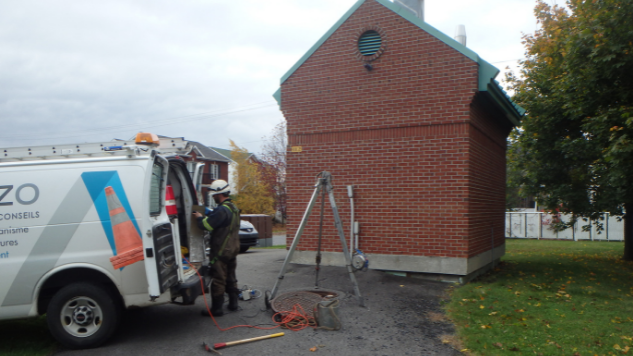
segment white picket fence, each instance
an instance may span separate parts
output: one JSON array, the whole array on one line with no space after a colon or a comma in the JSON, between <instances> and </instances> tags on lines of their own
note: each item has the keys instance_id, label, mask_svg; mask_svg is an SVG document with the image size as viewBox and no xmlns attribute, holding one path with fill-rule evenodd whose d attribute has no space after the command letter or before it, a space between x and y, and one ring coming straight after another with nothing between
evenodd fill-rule
<instances>
[{"instance_id":1,"label":"white picket fence","mask_svg":"<svg viewBox=\"0 0 633 356\"><path fill-rule=\"evenodd\" d=\"M505 235L507 238L556 239L564 239L576 241L580 240L615 241L623 241L624 233L624 222L620 219L607 213L602 214L603 220L599 220L603 225L604 230L598 233L597 227L594 220L591 222L591 229L584 231L582 226L590 223L580 220L571 228L557 232L551 229L552 222L555 217L551 214L540 212L506 212L505 221ZM567 214L559 214L559 218L563 221L569 221L571 215Z\"/></svg>"}]
</instances>

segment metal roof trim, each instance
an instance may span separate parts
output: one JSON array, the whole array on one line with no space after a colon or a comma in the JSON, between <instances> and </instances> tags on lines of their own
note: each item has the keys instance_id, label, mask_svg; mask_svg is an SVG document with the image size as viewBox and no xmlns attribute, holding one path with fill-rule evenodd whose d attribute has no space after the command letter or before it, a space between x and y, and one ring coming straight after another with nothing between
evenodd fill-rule
<instances>
[{"instance_id":1,"label":"metal roof trim","mask_svg":"<svg viewBox=\"0 0 633 356\"><path fill-rule=\"evenodd\" d=\"M417 17L409 10L399 5L388 0L373 0L384 6L396 13L421 29L425 31L474 61L479 62L480 58L475 52L468 48L449 36L438 30L421 19Z\"/></svg>"},{"instance_id":2,"label":"metal roof trim","mask_svg":"<svg viewBox=\"0 0 633 356\"><path fill-rule=\"evenodd\" d=\"M432 35L480 65L479 86L480 90L487 90L486 86L489 80L494 78L500 71L479 57L476 53L449 36L443 33L417 17L408 10L403 7L388 0L374 0L407 20L421 29ZM280 84L283 84L312 54L367 0L358 0L314 45L281 77ZM280 105L281 102L281 93L279 89L272 95Z\"/></svg>"},{"instance_id":3,"label":"metal roof trim","mask_svg":"<svg viewBox=\"0 0 633 356\"><path fill-rule=\"evenodd\" d=\"M499 107L506 115L509 121L516 126L521 126L520 120L525 112L525 110L510 100L504 90L500 86L497 82L491 79L487 86L487 94L496 102Z\"/></svg>"},{"instance_id":4,"label":"metal roof trim","mask_svg":"<svg viewBox=\"0 0 633 356\"><path fill-rule=\"evenodd\" d=\"M480 59L476 53L449 36L443 33L417 17L408 10L403 7L388 0L374 0L407 20L453 48L472 60L479 63ZM318 41L317 41L286 73L285 73L280 82L282 84L313 54L343 23L363 4L368 0L358 0ZM280 94L278 101L280 103Z\"/></svg>"},{"instance_id":5,"label":"metal roof trim","mask_svg":"<svg viewBox=\"0 0 633 356\"><path fill-rule=\"evenodd\" d=\"M273 97L276 101L279 106L281 106L281 87L277 89L277 90L273 95Z\"/></svg>"},{"instance_id":6,"label":"metal roof trim","mask_svg":"<svg viewBox=\"0 0 633 356\"><path fill-rule=\"evenodd\" d=\"M501 72L497 68L486 61L480 58L478 62L479 66L478 83L478 87L479 91L488 91L488 84Z\"/></svg>"},{"instance_id":7,"label":"metal roof trim","mask_svg":"<svg viewBox=\"0 0 633 356\"><path fill-rule=\"evenodd\" d=\"M326 41L347 19L367 0L359 0L327 31L327 32L300 58L296 64L292 67L282 76L280 84L283 84L304 62Z\"/></svg>"},{"instance_id":8,"label":"metal roof trim","mask_svg":"<svg viewBox=\"0 0 633 356\"><path fill-rule=\"evenodd\" d=\"M497 84L494 84L494 80L500 71L491 64L481 58L473 51L449 36L438 30L417 17L407 9L399 5L388 0L373 0L384 6L418 27L446 44L465 56L479 64L478 83L478 91L490 92L492 87L491 95L504 111L513 117L509 120L519 126L519 119L526 112L522 108L514 103ZM357 9L367 1L372 0L358 0L295 64L284 75L281 79L280 84L282 84L325 42ZM272 95L281 106L281 87ZM508 112L508 106L513 108Z\"/></svg>"}]
</instances>

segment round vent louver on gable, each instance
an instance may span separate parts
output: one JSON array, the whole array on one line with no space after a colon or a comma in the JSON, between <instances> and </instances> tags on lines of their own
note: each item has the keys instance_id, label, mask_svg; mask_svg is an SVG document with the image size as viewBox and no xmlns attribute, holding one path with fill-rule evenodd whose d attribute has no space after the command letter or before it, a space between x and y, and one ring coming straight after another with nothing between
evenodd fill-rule
<instances>
[{"instance_id":1,"label":"round vent louver on gable","mask_svg":"<svg viewBox=\"0 0 633 356\"><path fill-rule=\"evenodd\" d=\"M373 25L359 29L354 39L356 47L355 50L355 56L363 63L367 64L377 59L386 50L387 38L386 33L378 26Z\"/></svg>"},{"instance_id":2,"label":"round vent louver on gable","mask_svg":"<svg viewBox=\"0 0 633 356\"><path fill-rule=\"evenodd\" d=\"M358 49L360 53L364 56L371 56L377 53L381 47L382 42L382 38L378 32L373 30L370 30L363 33L360 37L358 41Z\"/></svg>"}]
</instances>

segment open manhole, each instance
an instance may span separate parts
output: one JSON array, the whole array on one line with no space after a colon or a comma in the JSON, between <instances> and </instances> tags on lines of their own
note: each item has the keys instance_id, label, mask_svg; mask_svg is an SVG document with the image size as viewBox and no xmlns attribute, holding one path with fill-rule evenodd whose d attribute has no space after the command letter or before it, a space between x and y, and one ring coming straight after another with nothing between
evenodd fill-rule
<instances>
[{"instance_id":1,"label":"open manhole","mask_svg":"<svg viewBox=\"0 0 633 356\"><path fill-rule=\"evenodd\" d=\"M271 302L271 307L275 313L290 311L297 305L301 306L307 317L314 317L314 309L316 304L324 300L342 299L343 293L338 291L318 289L319 290L295 290L282 293L275 297Z\"/></svg>"}]
</instances>

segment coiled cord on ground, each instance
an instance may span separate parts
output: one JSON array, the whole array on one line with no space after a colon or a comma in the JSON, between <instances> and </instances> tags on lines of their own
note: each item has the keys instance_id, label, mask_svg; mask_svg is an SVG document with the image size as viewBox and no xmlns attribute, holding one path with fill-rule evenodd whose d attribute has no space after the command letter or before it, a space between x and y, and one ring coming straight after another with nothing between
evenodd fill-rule
<instances>
[{"instance_id":1,"label":"coiled cord on ground","mask_svg":"<svg viewBox=\"0 0 633 356\"><path fill-rule=\"evenodd\" d=\"M273 315L273 321L281 327L286 328L293 331L297 331L302 330L308 327L317 328L316 318L308 316L304 309L298 304L294 304L292 311L284 311L278 312Z\"/></svg>"},{"instance_id":2,"label":"coiled cord on ground","mask_svg":"<svg viewBox=\"0 0 633 356\"><path fill-rule=\"evenodd\" d=\"M298 331L308 327L316 328L317 324L314 318L307 315L302 307L298 304L294 305L292 311L284 311L273 314L273 321L278 325L270 327L261 327L250 325L237 325L226 328L221 328L211 313L204 290L204 279L196 268L185 259L185 260L194 270L198 274L203 295L203 298L207 311L218 329L221 331L225 331L240 327L246 327L264 330L269 330L281 327L294 331ZM261 297L261 291L257 297L257 298Z\"/></svg>"}]
</instances>

